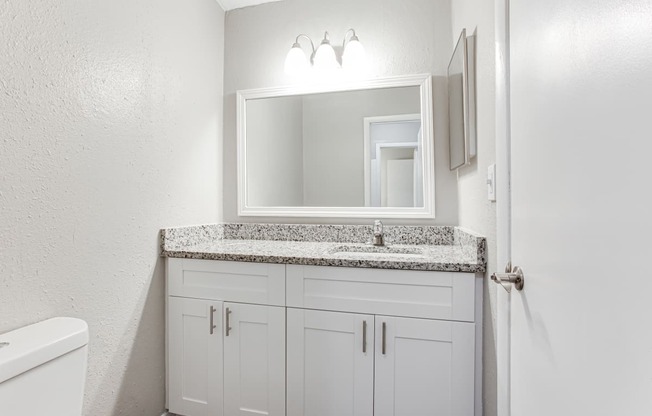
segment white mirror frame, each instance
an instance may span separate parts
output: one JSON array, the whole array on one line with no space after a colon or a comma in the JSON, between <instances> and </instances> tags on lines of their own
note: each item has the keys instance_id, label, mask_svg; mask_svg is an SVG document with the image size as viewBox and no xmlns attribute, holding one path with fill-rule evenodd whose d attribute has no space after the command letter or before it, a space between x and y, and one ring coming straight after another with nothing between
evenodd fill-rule
<instances>
[{"instance_id":1,"label":"white mirror frame","mask_svg":"<svg viewBox=\"0 0 652 416\"><path fill-rule=\"evenodd\" d=\"M367 218L390 218L431 219L435 217L435 181L432 82L431 74L412 75L380 78L359 82L347 82L334 85L303 85L243 90L237 91L237 134L238 216L299 217ZM252 207L247 204L246 158L246 108L248 100L266 98L358 90L420 86L422 133L423 201L424 207Z\"/></svg>"}]
</instances>

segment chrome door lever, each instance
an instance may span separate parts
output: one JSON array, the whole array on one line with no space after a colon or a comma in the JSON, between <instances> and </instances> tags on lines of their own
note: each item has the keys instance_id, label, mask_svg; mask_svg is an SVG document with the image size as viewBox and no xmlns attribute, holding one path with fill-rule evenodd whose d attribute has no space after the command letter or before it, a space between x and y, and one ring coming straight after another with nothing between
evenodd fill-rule
<instances>
[{"instance_id":1,"label":"chrome door lever","mask_svg":"<svg viewBox=\"0 0 652 416\"><path fill-rule=\"evenodd\" d=\"M499 284L509 293L511 293L512 286L516 288L519 291L523 290L524 284L524 275L522 269L518 266L512 267L510 262L506 267L505 273L493 273L490 278L495 282Z\"/></svg>"}]
</instances>

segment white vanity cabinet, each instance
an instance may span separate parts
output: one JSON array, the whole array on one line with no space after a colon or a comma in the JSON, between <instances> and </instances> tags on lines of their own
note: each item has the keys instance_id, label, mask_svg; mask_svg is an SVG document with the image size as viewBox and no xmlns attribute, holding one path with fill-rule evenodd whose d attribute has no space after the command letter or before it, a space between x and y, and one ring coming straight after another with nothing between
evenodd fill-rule
<instances>
[{"instance_id":1,"label":"white vanity cabinet","mask_svg":"<svg viewBox=\"0 0 652 416\"><path fill-rule=\"evenodd\" d=\"M314 416L351 415L373 416L374 362L374 315L367 315L288 308L287 317L287 416L309 415Z\"/></svg>"},{"instance_id":2,"label":"white vanity cabinet","mask_svg":"<svg viewBox=\"0 0 652 416\"><path fill-rule=\"evenodd\" d=\"M225 323L224 352L224 414L236 416L271 415L285 415L285 356L286 352L285 321L285 308L272 306L224 303L225 316L229 316L229 325L228 332Z\"/></svg>"},{"instance_id":3,"label":"white vanity cabinet","mask_svg":"<svg viewBox=\"0 0 652 416\"><path fill-rule=\"evenodd\" d=\"M170 410L181 415L222 415L223 391L223 343L222 339L223 327L221 320L222 314L222 302L198 299L175 297L169 297L167 305L168 355L168 405ZM213 331L209 329L214 325Z\"/></svg>"},{"instance_id":4,"label":"white vanity cabinet","mask_svg":"<svg viewBox=\"0 0 652 416\"><path fill-rule=\"evenodd\" d=\"M285 416L285 392L286 318L284 304L285 267L281 265L180 259L167 259L168 298L167 317L168 405L170 412L185 416L243 416L258 415Z\"/></svg>"},{"instance_id":5,"label":"white vanity cabinet","mask_svg":"<svg viewBox=\"0 0 652 416\"><path fill-rule=\"evenodd\" d=\"M287 373L288 385L288 416L318 416L339 415L362 416L384 416L475 415L476 329L476 283L480 281L474 274L466 273L364 269L287 265L288 342ZM329 311L357 312L345 313Z\"/></svg>"},{"instance_id":6,"label":"white vanity cabinet","mask_svg":"<svg viewBox=\"0 0 652 416\"><path fill-rule=\"evenodd\" d=\"M438 415L474 415L474 381L475 329L473 323L376 316L375 388L375 416Z\"/></svg>"},{"instance_id":7,"label":"white vanity cabinet","mask_svg":"<svg viewBox=\"0 0 652 416\"><path fill-rule=\"evenodd\" d=\"M168 400L170 411L185 416L287 415L294 416L481 416L481 312L482 280L472 273L418 271L233 262L168 258Z\"/></svg>"}]
</instances>

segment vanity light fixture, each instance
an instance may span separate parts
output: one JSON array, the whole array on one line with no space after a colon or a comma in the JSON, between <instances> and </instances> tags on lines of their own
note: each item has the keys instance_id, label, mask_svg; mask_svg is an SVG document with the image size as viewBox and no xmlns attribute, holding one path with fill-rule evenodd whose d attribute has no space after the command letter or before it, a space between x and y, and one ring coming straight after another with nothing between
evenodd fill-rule
<instances>
[{"instance_id":1,"label":"vanity light fixture","mask_svg":"<svg viewBox=\"0 0 652 416\"><path fill-rule=\"evenodd\" d=\"M324 37L320 44L314 53L313 64L314 67L319 70L333 70L339 67L335 51L330 43L329 36L328 32L325 32Z\"/></svg>"},{"instance_id":2,"label":"vanity light fixture","mask_svg":"<svg viewBox=\"0 0 652 416\"><path fill-rule=\"evenodd\" d=\"M284 66L286 75L299 75L306 72L310 66L314 53L314 45L310 37L301 33L297 37L286 57ZM310 61L303 51L299 42L302 37L309 40L313 52L311 52Z\"/></svg>"},{"instance_id":3,"label":"vanity light fixture","mask_svg":"<svg viewBox=\"0 0 652 416\"><path fill-rule=\"evenodd\" d=\"M315 69L321 71L328 71L340 68L336 53L330 42L329 33L325 32L324 37L319 46L315 49L314 43L310 37L304 34L298 35L286 57L285 64L285 72L289 75L300 75L306 73L311 66ZM352 71L358 71L365 68L366 61L365 52L363 47L358 38L354 29L349 29L345 34L344 39L342 44L343 52L341 59L343 68ZM298 41L303 38L307 39L310 42L311 52L307 57ZM347 43L347 35L351 35Z\"/></svg>"},{"instance_id":4,"label":"vanity light fixture","mask_svg":"<svg viewBox=\"0 0 652 416\"><path fill-rule=\"evenodd\" d=\"M366 56L365 51L356 34L354 29L349 29L346 33L343 42L343 46L342 65L344 69L355 71L365 70L366 64ZM352 35L346 43L346 36L350 33Z\"/></svg>"}]
</instances>

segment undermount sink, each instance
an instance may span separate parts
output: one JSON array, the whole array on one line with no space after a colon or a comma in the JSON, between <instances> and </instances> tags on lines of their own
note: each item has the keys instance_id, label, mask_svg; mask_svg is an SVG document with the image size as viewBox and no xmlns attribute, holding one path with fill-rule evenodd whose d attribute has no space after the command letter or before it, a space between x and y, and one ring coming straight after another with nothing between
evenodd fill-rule
<instances>
[{"instance_id":1,"label":"undermount sink","mask_svg":"<svg viewBox=\"0 0 652 416\"><path fill-rule=\"evenodd\" d=\"M334 255L340 254L342 255L366 258L372 257L387 258L423 257L424 255L422 248L412 247L382 246L375 246L368 244L351 244L349 245L343 245L335 247L330 250L330 253Z\"/></svg>"}]
</instances>

